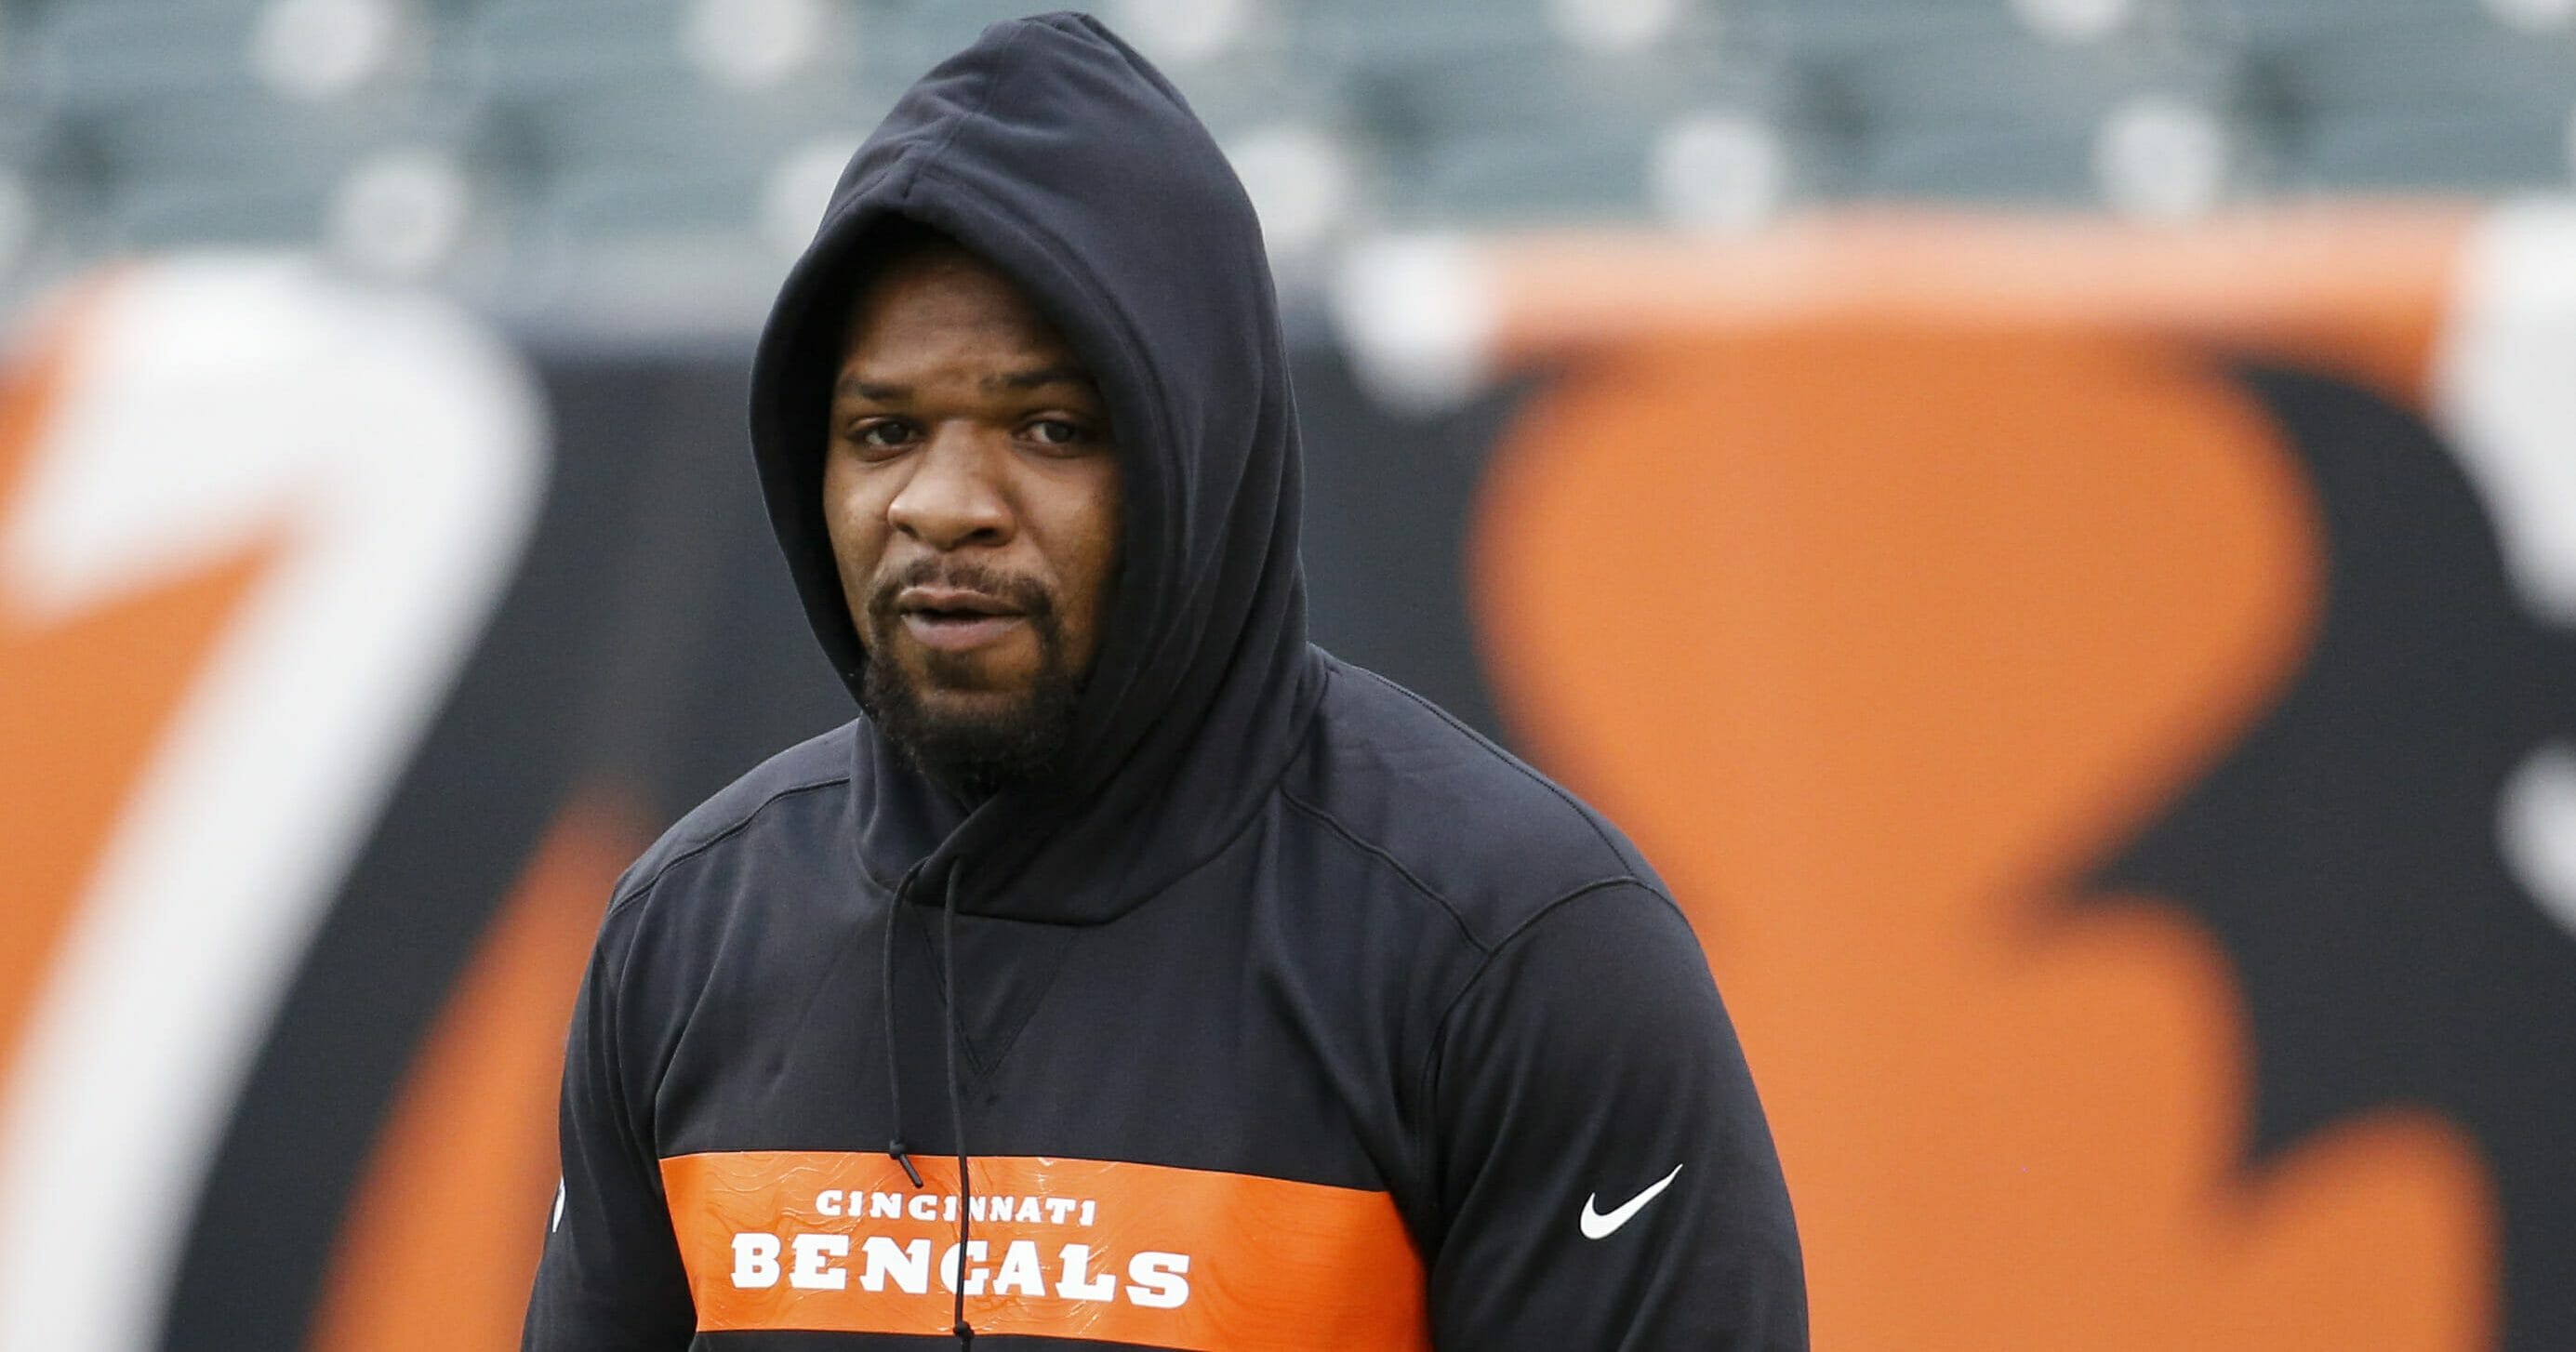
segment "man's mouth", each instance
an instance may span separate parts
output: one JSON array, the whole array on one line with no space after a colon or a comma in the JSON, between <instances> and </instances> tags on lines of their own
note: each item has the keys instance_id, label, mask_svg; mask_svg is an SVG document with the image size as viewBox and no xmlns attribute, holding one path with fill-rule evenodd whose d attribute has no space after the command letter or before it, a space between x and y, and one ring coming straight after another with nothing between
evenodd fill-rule
<instances>
[{"instance_id":1,"label":"man's mouth","mask_svg":"<svg viewBox=\"0 0 2576 1352\"><path fill-rule=\"evenodd\" d=\"M1026 621L1022 612L1011 603L989 594L960 588L918 586L905 588L895 597L895 609L907 634L924 646L941 651L967 651L996 641Z\"/></svg>"}]
</instances>

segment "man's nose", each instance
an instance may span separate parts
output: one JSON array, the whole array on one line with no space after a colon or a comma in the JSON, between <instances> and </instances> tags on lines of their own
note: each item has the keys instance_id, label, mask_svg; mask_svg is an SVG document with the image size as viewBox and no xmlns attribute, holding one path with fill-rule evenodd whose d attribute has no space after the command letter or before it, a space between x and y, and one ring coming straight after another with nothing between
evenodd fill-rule
<instances>
[{"instance_id":1,"label":"man's nose","mask_svg":"<svg viewBox=\"0 0 2576 1352\"><path fill-rule=\"evenodd\" d=\"M997 545L1010 539L1013 517L996 476L996 456L1008 452L977 428L950 426L934 428L918 454L915 471L888 506L888 522L898 531L942 552L974 545Z\"/></svg>"}]
</instances>

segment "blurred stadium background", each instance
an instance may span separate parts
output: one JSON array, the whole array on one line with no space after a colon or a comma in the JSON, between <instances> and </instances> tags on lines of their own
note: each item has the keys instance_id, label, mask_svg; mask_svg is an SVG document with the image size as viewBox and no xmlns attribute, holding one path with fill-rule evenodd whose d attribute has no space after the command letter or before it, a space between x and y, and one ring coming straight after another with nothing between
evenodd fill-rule
<instances>
[{"instance_id":1,"label":"blurred stadium background","mask_svg":"<svg viewBox=\"0 0 2576 1352\"><path fill-rule=\"evenodd\" d=\"M1104 0L1103 16L1163 64L1235 158L1275 250L1308 446L1308 564L1318 641L1428 693L1592 797L1631 829L1690 906L1765 1090L1805 1232L1820 1349L2576 1349L2576 196L2576 0ZM848 717L773 558L742 439L750 337L848 153L912 78L1015 6L941 0L0 0L0 1225L0 1348L77 1352L416 1352L510 1347L554 1183L552 1095L572 985L617 872L664 824L765 754Z\"/></svg>"},{"instance_id":2,"label":"blurred stadium background","mask_svg":"<svg viewBox=\"0 0 2576 1352\"><path fill-rule=\"evenodd\" d=\"M1168 67L1240 163L1286 265L1366 229L1642 222L1739 229L1822 203L1927 199L2107 210L2158 220L2188 219L2230 203L2357 194L2524 191L2566 183L2576 94L2576 8L2562 0L1124 0L1103 14ZM1011 7L972 0L12 0L0 6L0 272L16 296L115 252L220 244L313 246L357 270L430 282L520 322L697 330L751 323L850 146L912 77Z\"/></svg>"}]
</instances>

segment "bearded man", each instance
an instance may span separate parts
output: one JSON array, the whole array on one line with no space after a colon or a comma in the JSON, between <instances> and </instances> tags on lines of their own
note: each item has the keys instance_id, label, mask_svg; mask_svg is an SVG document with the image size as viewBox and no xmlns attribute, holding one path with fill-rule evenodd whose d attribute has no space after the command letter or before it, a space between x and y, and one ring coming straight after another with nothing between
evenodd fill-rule
<instances>
[{"instance_id":1,"label":"bearded man","mask_svg":"<svg viewBox=\"0 0 2576 1352\"><path fill-rule=\"evenodd\" d=\"M1803 1349L1805 1294L1790 1205L1751 1079L1695 938L1647 861L1599 814L1421 699L1308 644L1298 546L1299 442L1271 279L1250 205L1219 151L1168 81L1092 19L1055 15L1000 25L917 84L855 157L763 332L754 375L753 441L772 518L814 628L863 717L766 763L676 824L616 888L578 1004L564 1078L561 1190L526 1326L530 1352L967 1346L1211 1349Z\"/></svg>"}]
</instances>

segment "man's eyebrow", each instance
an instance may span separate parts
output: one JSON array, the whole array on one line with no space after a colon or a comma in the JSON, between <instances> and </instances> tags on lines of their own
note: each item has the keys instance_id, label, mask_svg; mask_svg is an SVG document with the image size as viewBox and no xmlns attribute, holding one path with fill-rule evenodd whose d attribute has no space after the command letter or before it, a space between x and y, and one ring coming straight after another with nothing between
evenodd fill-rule
<instances>
[{"instance_id":1,"label":"man's eyebrow","mask_svg":"<svg viewBox=\"0 0 2576 1352\"><path fill-rule=\"evenodd\" d=\"M1058 384L1076 384L1097 392L1096 382L1083 368L1070 364L1056 364L1027 370L987 376L980 383L988 390L1027 391ZM914 390L909 385L872 381L856 375L844 375L835 383L834 392L835 399L858 399L876 402L899 402L910 398Z\"/></svg>"},{"instance_id":2,"label":"man's eyebrow","mask_svg":"<svg viewBox=\"0 0 2576 1352\"><path fill-rule=\"evenodd\" d=\"M911 387L904 385L875 382L851 375L844 375L837 381L834 392L835 398L855 398L878 402L891 402L903 400L911 395Z\"/></svg>"},{"instance_id":3,"label":"man's eyebrow","mask_svg":"<svg viewBox=\"0 0 2576 1352\"><path fill-rule=\"evenodd\" d=\"M1087 371L1076 365L1060 363L1029 370L986 377L983 383L989 389L1030 390L1052 385L1068 383L1097 388Z\"/></svg>"}]
</instances>

